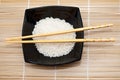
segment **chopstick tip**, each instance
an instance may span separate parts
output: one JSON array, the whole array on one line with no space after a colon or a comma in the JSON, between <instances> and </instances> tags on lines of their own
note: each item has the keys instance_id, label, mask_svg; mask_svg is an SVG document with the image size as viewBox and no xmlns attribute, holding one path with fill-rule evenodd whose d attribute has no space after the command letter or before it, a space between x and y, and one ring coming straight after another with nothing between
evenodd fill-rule
<instances>
[{"instance_id":1,"label":"chopstick tip","mask_svg":"<svg viewBox=\"0 0 120 80\"><path fill-rule=\"evenodd\" d=\"M9 41L11 39L7 38L3 41Z\"/></svg>"},{"instance_id":2,"label":"chopstick tip","mask_svg":"<svg viewBox=\"0 0 120 80\"><path fill-rule=\"evenodd\" d=\"M106 24L109 26L113 26L113 24Z\"/></svg>"},{"instance_id":3,"label":"chopstick tip","mask_svg":"<svg viewBox=\"0 0 120 80\"><path fill-rule=\"evenodd\" d=\"M114 38L110 38L111 41L115 42L117 40Z\"/></svg>"}]
</instances>

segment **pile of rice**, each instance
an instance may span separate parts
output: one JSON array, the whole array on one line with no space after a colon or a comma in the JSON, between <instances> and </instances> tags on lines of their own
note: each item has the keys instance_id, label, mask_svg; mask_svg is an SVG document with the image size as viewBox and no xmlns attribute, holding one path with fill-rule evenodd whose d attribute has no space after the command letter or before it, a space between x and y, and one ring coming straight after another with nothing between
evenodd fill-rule
<instances>
[{"instance_id":1,"label":"pile of rice","mask_svg":"<svg viewBox=\"0 0 120 80\"><path fill-rule=\"evenodd\" d=\"M70 24L64 20L62 20L58 18L47 17L44 19L42 19L36 23L35 27L32 33L33 35L38 34L42 34L46 33L55 32L63 31L73 29L73 25ZM50 57L58 57L69 54L69 53L73 48L75 44L74 42L70 43L36 43L35 45L38 51L45 56ZM65 34L51 36L39 37L32 38L34 39L32 40L51 40L55 39L53 40L58 39L56 40L61 39L74 39L76 38L76 34L74 33L69 33Z\"/></svg>"}]
</instances>

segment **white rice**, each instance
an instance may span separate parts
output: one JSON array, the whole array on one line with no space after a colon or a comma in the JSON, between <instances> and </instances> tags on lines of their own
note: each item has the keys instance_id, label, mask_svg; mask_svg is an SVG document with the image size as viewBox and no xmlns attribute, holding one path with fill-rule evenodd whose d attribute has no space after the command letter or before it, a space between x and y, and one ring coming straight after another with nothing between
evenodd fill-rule
<instances>
[{"instance_id":1,"label":"white rice","mask_svg":"<svg viewBox=\"0 0 120 80\"><path fill-rule=\"evenodd\" d=\"M61 31L73 29L73 26L64 20L62 20L58 18L47 17L44 19L42 19L36 23L35 27L32 33L33 35L36 34L40 34L54 32L59 31L57 32ZM69 54L69 53L72 49L73 48L75 43L73 42L71 43L37 43L35 44L38 51L45 56L52 57L58 57ZM69 33L65 34L51 36L39 37L32 38L35 40L49 40L53 39L51 40L56 39L74 39L76 38L76 34L74 33Z\"/></svg>"}]
</instances>

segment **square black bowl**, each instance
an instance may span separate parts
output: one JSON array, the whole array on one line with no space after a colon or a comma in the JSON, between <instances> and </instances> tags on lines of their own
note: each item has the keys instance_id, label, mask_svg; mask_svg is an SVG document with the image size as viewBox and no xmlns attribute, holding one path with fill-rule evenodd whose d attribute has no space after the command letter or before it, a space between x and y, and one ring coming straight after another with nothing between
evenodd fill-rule
<instances>
[{"instance_id":1,"label":"square black bowl","mask_svg":"<svg viewBox=\"0 0 120 80\"><path fill-rule=\"evenodd\" d=\"M79 8L75 7L61 6L48 6L44 7L40 7L36 8L26 9L24 19L22 32L22 36L31 35L35 25L37 21L39 21L41 19L48 17L58 18L63 19L67 22L68 22L74 26L74 28L78 28L83 27L82 19L80 13ZM66 55L59 57L55 57L53 58L47 57L43 55L38 52L35 46L35 44L22 44L24 57L25 61L26 62L35 64L48 65L57 65L69 63L80 60L81 58L83 47L83 43L77 42L74 47L68 55ZM84 38L84 32L76 32L76 38ZM23 39L26 40L32 40L32 38L28 39Z\"/></svg>"}]
</instances>

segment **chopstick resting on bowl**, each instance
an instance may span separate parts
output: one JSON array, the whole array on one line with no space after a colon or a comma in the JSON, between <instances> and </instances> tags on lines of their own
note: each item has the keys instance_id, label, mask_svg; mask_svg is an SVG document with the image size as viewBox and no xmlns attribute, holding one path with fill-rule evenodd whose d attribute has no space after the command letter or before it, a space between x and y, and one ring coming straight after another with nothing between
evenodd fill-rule
<instances>
[{"instance_id":1,"label":"chopstick resting on bowl","mask_svg":"<svg viewBox=\"0 0 120 80\"><path fill-rule=\"evenodd\" d=\"M18 40L14 41L15 40L11 41L6 41L9 43L57 43L70 42L114 42L116 40L113 38L109 38L111 39L72 39L58 40L22 40L24 41L20 40L22 41Z\"/></svg>"},{"instance_id":2,"label":"chopstick resting on bowl","mask_svg":"<svg viewBox=\"0 0 120 80\"><path fill-rule=\"evenodd\" d=\"M82 31L95 29L109 27L113 25L114 24L105 24L107 25L94 26L90 27L78 28L70 30L63 31L57 32L48 33L42 34L31 35L18 37L7 38L6 41L15 40L24 39L36 37L49 36L56 35L69 33L74 32Z\"/></svg>"}]
</instances>

